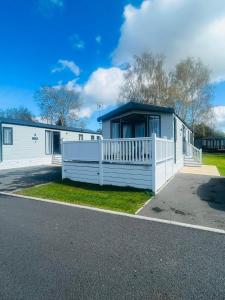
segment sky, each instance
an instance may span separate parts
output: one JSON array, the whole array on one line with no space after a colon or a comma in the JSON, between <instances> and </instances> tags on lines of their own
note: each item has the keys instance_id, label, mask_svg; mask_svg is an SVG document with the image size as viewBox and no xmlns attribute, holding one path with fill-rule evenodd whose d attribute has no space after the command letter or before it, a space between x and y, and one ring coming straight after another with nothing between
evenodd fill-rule
<instances>
[{"instance_id":1,"label":"sky","mask_svg":"<svg viewBox=\"0 0 225 300\"><path fill-rule=\"evenodd\" d=\"M104 112L116 106L119 90L123 80L124 70L123 66L132 60L134 54L138 55L146 51L164 54L167 58L168 68L172 69L178 61L189 56L198 57L212 70L212 80L215 87L215 93L213 101L216 124L217 128L225 131L225 0L219 0L105 0L84 0L80 1L72 0L2 0L0 14L0 108L17 107L21 105L26 106L36 115L40 114L33 98L34 92L42 85L54 85L66 84L69 88L81 91L84 104L79 115L90 129L97 129L99 125L96 120L98 113L97 106L101 104Z\"/></svg>"}]
</instances>

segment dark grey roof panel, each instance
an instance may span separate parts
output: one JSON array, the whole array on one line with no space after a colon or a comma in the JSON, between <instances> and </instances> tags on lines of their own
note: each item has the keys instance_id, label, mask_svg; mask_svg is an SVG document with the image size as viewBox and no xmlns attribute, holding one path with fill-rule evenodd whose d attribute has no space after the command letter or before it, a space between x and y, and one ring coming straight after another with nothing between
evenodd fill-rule
<instances>
[{"instance_id":1,"label":"dark grey roof panel","mask_svg":"<svg viewBox=\"0 0 225 300\"><path fill-rule=\"evenodd\" d=\"M101 134L97 132L96 131L87 129L70 127L66 127L55 125L48 124L31 121L26 120L22 120L6 118L0 118L0 123L3 124L8 124L26 126L30 127L43 128L57 130L66 131L77 132L95 134Z\"/></svg>"},{"instance_id":2,"label":"dark grey roof panel","mask_svg":"<svg viewBox=\"0 0 225 300\"><path fill-rule=\"evenodd\" d=\"M129 102L125 104L120 106L117 108L107 113L102 116L98 117L97 121L106 121L116 117L133 110L138 111L154 112L163 113L174 114L189 128L192 132L192 130L189 125L184 122L175 112L174 108L170 107L156 106L157 105L146 104L134 102Z\"/></svg>"},{"instance_id":3,"label":"dark grey roof panel","mask_svg":"<svg viewBox=\"0 0 225 300\"><path fill-rule=\"evenodd\" d=\"M174 109L170 107L165 107L147 104L133 102L129 102L125 104L120 106L114 110L110 112L105 114L97 119L99 121L104 121L109 120L115 117L125 113L133 110L140 111L157 112L166 113L170 113L170 114L174 113Z\"/></svg>"}]
</instances>

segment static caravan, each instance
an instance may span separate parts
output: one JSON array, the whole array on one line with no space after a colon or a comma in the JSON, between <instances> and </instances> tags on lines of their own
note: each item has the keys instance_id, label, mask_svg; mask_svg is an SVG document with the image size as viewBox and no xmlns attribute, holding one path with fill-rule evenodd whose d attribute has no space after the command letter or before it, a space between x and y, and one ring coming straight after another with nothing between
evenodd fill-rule
<instances>
[{"instance_id":1,"label":"static caravan","mask_svg":"<svg viewBox=\"0 0 225 300\"><path fill-rule=\"evenodd\" d=\"M218 137L211 137L203 138L195 140L195 144L197 147L201 147L203 151L210 152L225 152L225 137L220 137L216 136Z\"/></svg>"},{"instance_id":2,"label":"static caravan","mask_svg":"<svg viewBox=\"0 0 225 300\"><path fill-rule=\"evenodd\" d=\"M102 123L102 128L103 138L97 141L69 142L63 141L62 177L77 181L93 183L103 185L127 186L145 189L150 189L156 193L167 183L169 179L173 176L185 165L192 165L199 166L201 163L201 150L196 148L193 144L194 140L193 132L176 114L172 108L130 102L98 118Z\"/></svg>"},{"instance_id":3,"label":"static caravan","mask_svg":"<svg viewBox=\"0 0 225 300\"><path fill-rule=\"evenodd\" d=\"M174 168L178 170L184 165L185 156L188 156L188 145L193 144L194 142L194 136L192 131L189 127L175 112L173 108L138 103L130 102L102 116L97 120L102 121L102 131L104 139L132 138L151 137L154 132L158 138L165 138L174 141Z\"/></svg>"},{"instance_id":4,"label":"static caravan","mask_svg":"<svg viewBox=\"0 0 225 300\"><path fill-rule=\"evenodd\" d=\"M55 163L60 163L61 157L61 140L94 140L99 138L100 134L94 131L85 129L60 126L21 120L7 119L2 118L0 121L0 170L5 169L30 166L43 165Z\"/></svg>"}]
</instances>

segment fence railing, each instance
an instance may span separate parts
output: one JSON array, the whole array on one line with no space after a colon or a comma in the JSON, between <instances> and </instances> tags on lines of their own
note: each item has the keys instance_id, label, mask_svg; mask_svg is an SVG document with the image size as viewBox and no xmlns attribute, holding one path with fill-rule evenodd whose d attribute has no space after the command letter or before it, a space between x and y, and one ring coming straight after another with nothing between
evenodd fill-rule
<instances>
[{"instance_id":1,"label":"fence railing","mask_svg":"<svg viewBox=\"0 0 225 300\"><path fill-rule=\"evenodd\" d=\"M202 163L202 149L199 149L193 145L189 143L186 144L186 149L187 155L191 157L197 162Z\"/></svg>"},{"instance_id":2,"label":"fence railing","mask_svg":"<svg viewBox=\"0 0 225 300\"><path fill-rule=\"evenodd\" d=\"M156 150L157 148L156 155L156 162L158 162L173 158L174 156L174 142L175 141L161 138L156 138Z\"/></svg>"},{"instance_id":3,"label":"fence railing","mask_svg":"<svg viewBox=\"0 0 225 300\"><path fill-rule=\"evenodd\" d=\"M151 162L152 156L152 138L130 138L128 139L110 139L102 140L103 146L103 161L108 162L120 162L137 164L140 163L147 163Z\"/></svg>"},{"instance_id":4,"label":"fence railing","mask_svg":"<svg viewBox=\"0 0 225 300\"><path fill-rule=\"evenodd\" d=\"M68 168L73 168L73 165L79 164L76 170L82 170L81 174L79 174L75 171L74 176L79 179L93 182L93 178L90 179L90 176L97 176L97 182L101 185L110 183L115 184L115 175L119 178L124 178L125 171L129 173L130 167L134 173L135 168L132 169L132 165L139 165L137 169L137 177L144 178L149 181L149 188L156 192L174 175L174 144L173 140L159 138L158 139L154 133L151 138L112 139L89 141L64 141L62 149L63 167L62 171L63 177L64 179L66 171L68 177L72 171ZM120 167L109 165L115 163L121 163ZM97 174L91 175L97 168ZM125 181L127 185L131 182Z\"/></svg>"}]
</instances>

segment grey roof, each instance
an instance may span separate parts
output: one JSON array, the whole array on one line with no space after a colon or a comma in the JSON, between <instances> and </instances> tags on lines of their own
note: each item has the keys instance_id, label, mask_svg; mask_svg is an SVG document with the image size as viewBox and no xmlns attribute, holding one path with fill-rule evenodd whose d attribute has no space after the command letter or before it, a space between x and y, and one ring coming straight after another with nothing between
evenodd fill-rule
<instances>
[{"instance_id":1,"label":"grey roof","mask_svg":"<svg viewBox=\"0 0 225 300\"><path fill-rule=\"evenodd\" d=\"M114 110L101 116L96 120L100 121L104 121L108 120L125 113L131 111L131 110L142 111L154 112L169 113L171 114L174 113L174 109L170 107L166 107L153 105L140 103L133 102L129 102L125 104L120 106Z\"/></svg>"},{"instance_id":2,"label":"grey roof","mask_svg":"<svg viewBox=\"0 0 225 300\"><path fill-rule=\"evenodd\" d=\"M109 120L120 115L134 110L137 111L155 112L162 113L175 114L186 126L189 130L193 132L193 131L189 125L176 114L174 108L170 107L158 106L150 104L145 104L131 101L123 105L122 105L115 109L97 118L98 121L104 121Z\"/></svg>"},{"instance_id":3,"label":"grey roof","mask_svg":"<svg viewBox=\"0 0 225 300\"><path fill-rule=\"evenodd\" d=\"M101 134L98 132L93 130L85 129L81 128L67 127L56 125L41 123L27 120L23 120L7 118L0 118L0 124L18 125L31 127L42 128L57 130L66 131L77 132L84 133L97 134Z\"/></svg>"}]
</instances>

